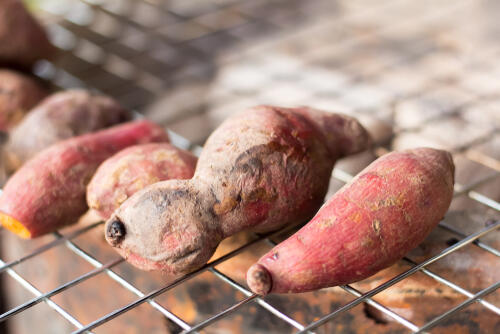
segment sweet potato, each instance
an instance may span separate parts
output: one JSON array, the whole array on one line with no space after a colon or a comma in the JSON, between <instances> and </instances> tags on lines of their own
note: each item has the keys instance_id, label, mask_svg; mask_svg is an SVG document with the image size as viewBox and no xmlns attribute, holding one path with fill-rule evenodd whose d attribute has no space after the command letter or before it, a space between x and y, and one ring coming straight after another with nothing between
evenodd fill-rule
<instances>
[{"instance_id":1,"label":"sweet potato","mask_svg":"<svg viewBox=\"0 0 500 334\"><path fill-rule=\"evenodd\" d=\"M380 158L367 167L326 202L312 220L295 234L275 247L250 268L247 274L247 282L251 289L257 294L303 292L322 288L346 284L364 279L391 265L401 258L409 251L421 243L443 217L449 206L453 195L454 165L450 154L444 151L427 148L422 148L400 152L392 152Z\"/></svg>"},{"instance_id":2,"label":"sweet potato","mask_svg":"<svg viewBox=\"0 0 500 334\"><path fill-rule=\"evenodd\" d=\"M50 43L44 30L40 25L28 12L20 0L2 0L0 3L0 65L5 66L29 69L37 60L53 58L56 53L56 48Z\"/></svg>"},{"instance_id":3,"label":"sweet potato","mask_svg":"<svg viewBox=\"0 0 500 334\"><path fill-rule=\"evenodd\" d=\"M38 82L34 79L22 73L4 69L0 69L0 131L7 131L19 122L29 110L33 107L48 94L47 90Z\"/></svg>"},{"instance_id":4,"label":"sweet potato","mask_svg":"<svg viewBox=\"0 0 500 334\"><path fill-rule=\"evenodd\" d=\"M149 270L157 269L172 274L184 273L200 267L208 260L221 240L241 230L247 229L259 232L275 230L284 225L298 223L312 217L323 201L335 160L366 148L369 143L369 136L363 127L355 120L349 117L306 108L291 109L268 106L260 106L237 114L225 121L209 138L199 159L194 178L189 180L169 180L154 184L134 194L118 208L105 225L106 240L133 264L142 269Z\"/></svg>"},{"instance_id":5,"label":"sweet potato","mask_svg":"<svg viewBox=\"0 0 500 334\"><path fill-rule=\"evenodd\" d=\"M42 150L59 141L112 126L127 121L131 119L131 113L124 109L112 98L84 90L70 90L53 94L36 106L11 133L6 148L7 163L11 171L19 168L22 164Z\"/></svg>"},{"instance_id":6,"label":"sweet potato","mask_svg":"<svg viewBox=\"0 0 500 334\"><path fill-rule=\"evenodd\" d=\"M162 128L148 121L139 121L117 126L101 131L72 138L52 146L41 152L28 162L9 179L0 198L0 221L4 227L24 238L33 238L55 230L64 225L72 223L87 210L85 195L87 185L99 164L117 152L129 146L143 143L168 141L168 136Z\"/></svg>"},{"instance_id":7,"label":"sweet potato","mask_svg":"<svg viewBox=\"0 0 500 334\"><path fill-rule=\"evenodd\" d=\"M129 197L136 192L153 183L170 179L191 179L195 170L197 159L193 154L175 147L167 143L150 143L152 144L137 145L125 149L105 161L98 169L87 187L87 200L88 206L96 211L104 219L108 219L115 210Z\"/></svg>"}]
</instances>

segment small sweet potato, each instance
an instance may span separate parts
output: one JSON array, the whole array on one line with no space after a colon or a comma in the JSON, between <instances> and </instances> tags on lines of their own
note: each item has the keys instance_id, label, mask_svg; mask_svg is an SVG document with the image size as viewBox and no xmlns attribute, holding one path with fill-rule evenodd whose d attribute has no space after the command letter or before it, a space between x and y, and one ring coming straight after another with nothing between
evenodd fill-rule
<instances>
[{"instance_id":1,"label":"small sweet potato","mask_svg":"<svg viewBox=\"0 0 500 334\"><path fill-rule=\"evenodd\" d=\"M132 119L131 113L124 109L112 98L84 90L70 90L53 94L44 100L38 105L22 120L20 124L11 131L6 148L7 163L11 170L17 169L25 162L39 152L53 144L65 139L106 128Z\"/></svg>"},{"instance_id":2,"label":"small sweet potato","mask_svg":"<svg viewBox=\"0 0 500 334\"><path fill-rule=\"evenodd\" d=\"M29 110L33 107L48 94L47 90L36 80L22 73L4 69L0 69L0 131L5 131L9 130L21 120Z\"/></svg>"},{"instance_id":3,"label":"small sweet potato","mask_svg":"<svg viewBox=\"0 0 500 334\"><path fill-rule=\"evenodd\" d=\"M444 216L452 200L454 177L454 165L450 154L444 151L427 148L421 148L400 152L392 152L378 159L366 168L325 203L313 219L305 226L289 238L275 247L250 268L247 274L247 284L257 294L303 292L350 283L364 279L393 264L425 239L425 238Z\"/></svg>"},{"instance_id":4,"label":"small sweet potato","mask_svg":"<svg viewBox=\"0 0 500 334\"><path fill-rule=\"evenodd\" d=\"M4 227L24 238L33 238L55 230L64 225L74 223L78 217L87 210L85 195L87 185L95 171L102 162L120 150L132 145L154 142L165 142L169 140L165 131L159 126L147 121L132 122L96 132L69 139L45 149L28 162L9 179L0 198L0 221Z\"/></svg>"},{"instance_id":5,"label":"small sweet potato","mask_svg":"<svg viewBox=\"0 0 500 334\"><path fill-rule=\"evenodd\" d=\"M150 144L138 145L126 148L105 161L98 169L87 187L87 202L90 208L95 210L104 219L108 219L115 210L129 197L136 192L153 183L170 179L187 179L192 178L196 166L197 158L189 152L175 147L167 143L152 143Z\"/></svg>"},{"instance_id":6,"label":"small sweet potato","mask_svg":"<svg viewBox=\"0 0 500 334\"><path fill-rule=\"evenodd\" d=\"M50 43L44 30L40 24L30 14L24 6L22 1L18 0L2 0L0 3L0 66L4 66L28 69L38 60L43 59L52 59L56 53L56 48Z\"/></svg>"},{"instance_id":7,"label":"small sweet potato","mask_svg":"<svg viewBox=\"0 0 500 334\"><path fill-rule=\"evenodd\" d=\"M262 106L246 110L228 119L209 137L199 159L194 177L189 180L170 180L156 183L134 194L117 209L106 223L105 232L107 241L133 264L142 269L149 270L155 269L174 274L185 273L200 267L210 258L221 240L244 229L262 232L271 231L288 224L295 224L310 219L320 206L326 193L335 159L364 150L369 145L369 137L366 131L356 120L346 116L307 108L296 108L292 109L269 106Z\"/></svg>"}]
</instances>

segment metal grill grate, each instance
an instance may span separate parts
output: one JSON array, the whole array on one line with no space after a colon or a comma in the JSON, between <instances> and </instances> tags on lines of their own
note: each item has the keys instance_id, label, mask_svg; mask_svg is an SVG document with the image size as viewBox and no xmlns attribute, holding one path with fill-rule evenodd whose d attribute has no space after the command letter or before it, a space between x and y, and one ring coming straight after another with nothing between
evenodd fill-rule
<instances>
[{"instance_id":1,"label":"metal grill grate","mask_svg":"<svg viewBox=\"0 0 500 334\"><path fill-rule=\"evenodd\" d=\"M175 145L197 152L210 131L232 112L256 103L303 104L350 113L360 118L375 135L379 147L362 156L359 164L340 163L333 172L332 191L338 188L372 159L392 149L424 145L444 147L452 151L455 159L477 166L477 173L458 175L452 208L461 207L464 198L480 204L481 220L490 222L482 229L471 223L471 229L463 230L447 218L439 224L439 230L455 235L455 242L421 261L409 256L400 261L409 267L383 283L363 291L355 285L340 286L353 299L312 320L297 319L278 308L270 298L257 296L216 266L233 259L257 244L265 242L272 246L283 231L257 236L250 242L214 260L202 268L156 289L142 290L113 269L124 262L117 256L108 262L100 260L74 240L87 237L91 231L103 226L99 222L63 234L56 232L52 241L45 239L41 246L12 261L0 261L0 273L4 272L32 294L34 298L0 315L1 322L44 302L75 327L74 334L91 331L146 303L187 333L208 329L252 302L299 333L320 331L325 323L335 320L361 303L366 303L411 332L427 332L476 301L486 311L500 316L500 307L484 298L500 287L499 277L488 277L494 283L475 292L455 283L453 278L428 268L455 251L475 247L495 257L498 267L500 252L496 245L479 239L500 229L498 192L486 186L500 184L499 124L500 116L500 66L495 63L500 50L490 23L495 22L491 3L479 3L468 0L418 3L407 0L379 1L376 6L364 1L246 1L233 0L187 1L117 1L79 0L65 1L45 0L39 5L55 41L65 53L57 63L42 63L35 72L58 87L92 87L114 96L127 106L168 125ZM464 297L452 308L418 324L377 299L377 295L418 272ZM169 305L154 300L159 296L207 272L243 295L243 299L196 323L186 321L183 314L174 314ZM59 294L104 273L138 298L88 323L83 323L52 299ZM95 268L44 293L15 269L17 265L31 260L35 265L41 254L63 246Z\"/></svg>"}]
</instances>

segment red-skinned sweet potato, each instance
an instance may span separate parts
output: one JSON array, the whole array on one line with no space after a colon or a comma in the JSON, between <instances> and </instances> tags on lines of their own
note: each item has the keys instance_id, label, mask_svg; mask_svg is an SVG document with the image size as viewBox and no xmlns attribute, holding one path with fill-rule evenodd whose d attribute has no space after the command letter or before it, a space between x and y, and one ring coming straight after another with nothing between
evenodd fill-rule
<instances>
[{"instance_id":1,"label":"red-skinned sweet potato","mask_svg":"<svg viewBox=\"0 0 500 334\"><path fill-rule=\"evenodd\" d=\"M21 120L29 110L33 107L48 94L47 90L38 82L34 79L22 73L4 69L0 69L0 131L5 131L9 130Z\"/></svg>"},{"instance_id":2,"label":"red-skinned sweet potato","mask_svg":"<svg viewBox=\"0 0 500 334\"><path fill-rule=\"evenodd\" d=\"M60 92L53 94L36 106L23 120L20 124L11 131L6 148L6 157L9 170L14 170L18 168L25 162L42 150L62 140L103 129L130 120L132 116L130 112L121 107L113 98L80 89Z\"/></svg>"},{"instance_id":3,"label":"red-skinned sweet potato","mask_svg":"<svg viewBox=\"0 0 500 334\"><path fill-rule=\"evenodd\" d=\"M106 160L98 169L87 187L87 202L89 207L94 210L104 219L108 219L115 210L131 195L149 185L157 182L172 179L187 179L192 178L196 167L197 158L188 151L183 150L167 143L150 143L152 144L137 145L125 149Z\"/></svg>"},{"instance_id":4,"label":"red-skinned sweet potato","mask_svg":"<svg viewBox=\"0 0 500 334\"><path fill-rule=\"evenodd\" d=\"M0 198L0 221L4 227L24 238L33 238L55 230L64 225L74 223L78 217L88 210L85 197L87 185L95 171L102 162L117 152L129 146L143 143L168 141L168 137L165 131L157 125L148 121L139 121L129 123L93 133L69 139L54 145L41 152L28 162L9 179Z\"/></svg>"},{"instance_id":5,"label":"red-skinned sweet potato","mask_svg":"<svg viewBox=\"0 0 500 334\"><path fill-rule=\"evenodd\" d=\"M276 293L306 292L322 288L346 284L364 279L391 265L401 258L409 251L421 243L443 217L449 206L453 195L454 165L450 154L444 151L427 148L422 148L407 151L390 153L376 160L326 202L312 220L295 234L275 247L250 268L247 274L247 283L254 292L259 294Z\"/></svg>"},{"instance_id":6,"label":"red-skinned sweet potato","mask_svg":"<svg viewBox=\"0 0 500 334\"><path fill-rule=\"evenodd\" d=\"M295 224L312 217L323 201L335 160L343 156L356 153L366 148L369 143L369 135L356 120L346 116L305 108L290 109L268 106L260 106L237 114L225 121L209 138L199 159L194 178L189 180L172 180L156 183L134 194L117 209L105 226L105 234L108 242L133 264L142 269L149 270L157 269L171 274L184 273L200 267L209 259L222 239L245 229L261 232L271 231L288 224Z\"/></svg>"},{"instance_id":7,"label":"red-skinned sweet potato","mask_svg":"<svg viewBox=\"0 0 500 334\"><path fill-rule=\"evenodd\" d=\"M22 68L26 69L31 67L37 60L44 59L51 59L56 53L56 48L50 43L44 30L40 25L30 14L24 6L22 1L18 0L2 0L0 3L0 65L5 66Z\"/></svg>"}]
</instances>

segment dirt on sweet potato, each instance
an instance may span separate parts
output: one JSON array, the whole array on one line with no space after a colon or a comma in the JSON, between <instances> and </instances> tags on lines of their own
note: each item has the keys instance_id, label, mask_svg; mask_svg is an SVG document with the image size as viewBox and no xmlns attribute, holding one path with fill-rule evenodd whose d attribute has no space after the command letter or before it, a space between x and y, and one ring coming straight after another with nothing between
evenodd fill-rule
<instances>
[{"instance_id":1,"label":"dirt on sweet potato","mask_svg":"<svg viewBox=\"0 0 500 334\"><path fill-rule=\"evenodd\" d=\"M173 274L186 273L205 264L221 240L242 230L265 232L277 229L285 225L297 224L311 218L320 206L326 193L333 166L337 159L367 148L370 142L367 132L355 119L342 115L305 108L284 108L269 106L260 106L241 112L226 120L208 139L200 157L193 180L172 180L156 183L136 193L121 205L107 222L105 232L108 242L133 264L142 269L149 270L157 269Z\"/></svg>"},{"instance_id":2,"label":"dirt on sweet potato","mask_svg":"<svg viewBox=\"0 0 500 334\"><path fill-rule=\"evenodd\" d=\"M188 179L192 177L195 170L197 159L193 154L167 143L153 143L149 144L138 145L127 148L114 155L101 164L87 187L87 202L90 208L95 210L104 219L108 219L115 210L131 195L149 185L154 183L171 179Z\"/></svg>"},{"instance_id":3,"label":"dirt on sweet potato","mask_svg":"<svg viewBox=\"0 0 500 334\"><path fill-rule=\"evenodd\" d=\"M55 230L62 226L76 222L77 218L88 209L85 196L87 184L98 167L102 162L117 152L129 146L153 142L168 142L168 136L162 127L148 121L138 121L116 126L111 128L69 139L54 145L42 151L17 171L7 182L0 197L0 221L5 228L24 238L33 238Z\"/></svg>"},{"instance_id":4,"label":"dirt on sweet potato","mask_svg":"<svg viewBox=\"0 0 500 334\"><path fill-rule=\"evenodd\" d=\"M450 204L453 195L454 173L454 165L449 152L427 148L421 148L400 152L392 152L378 159L367 167L326 202L312 220L299 231L264 255L247 273L247 282L253 291L260 294L302 292L351 283L364 279L393 264L411 250L421 243L444 216Z\"/></svg>"}]
</instances>

